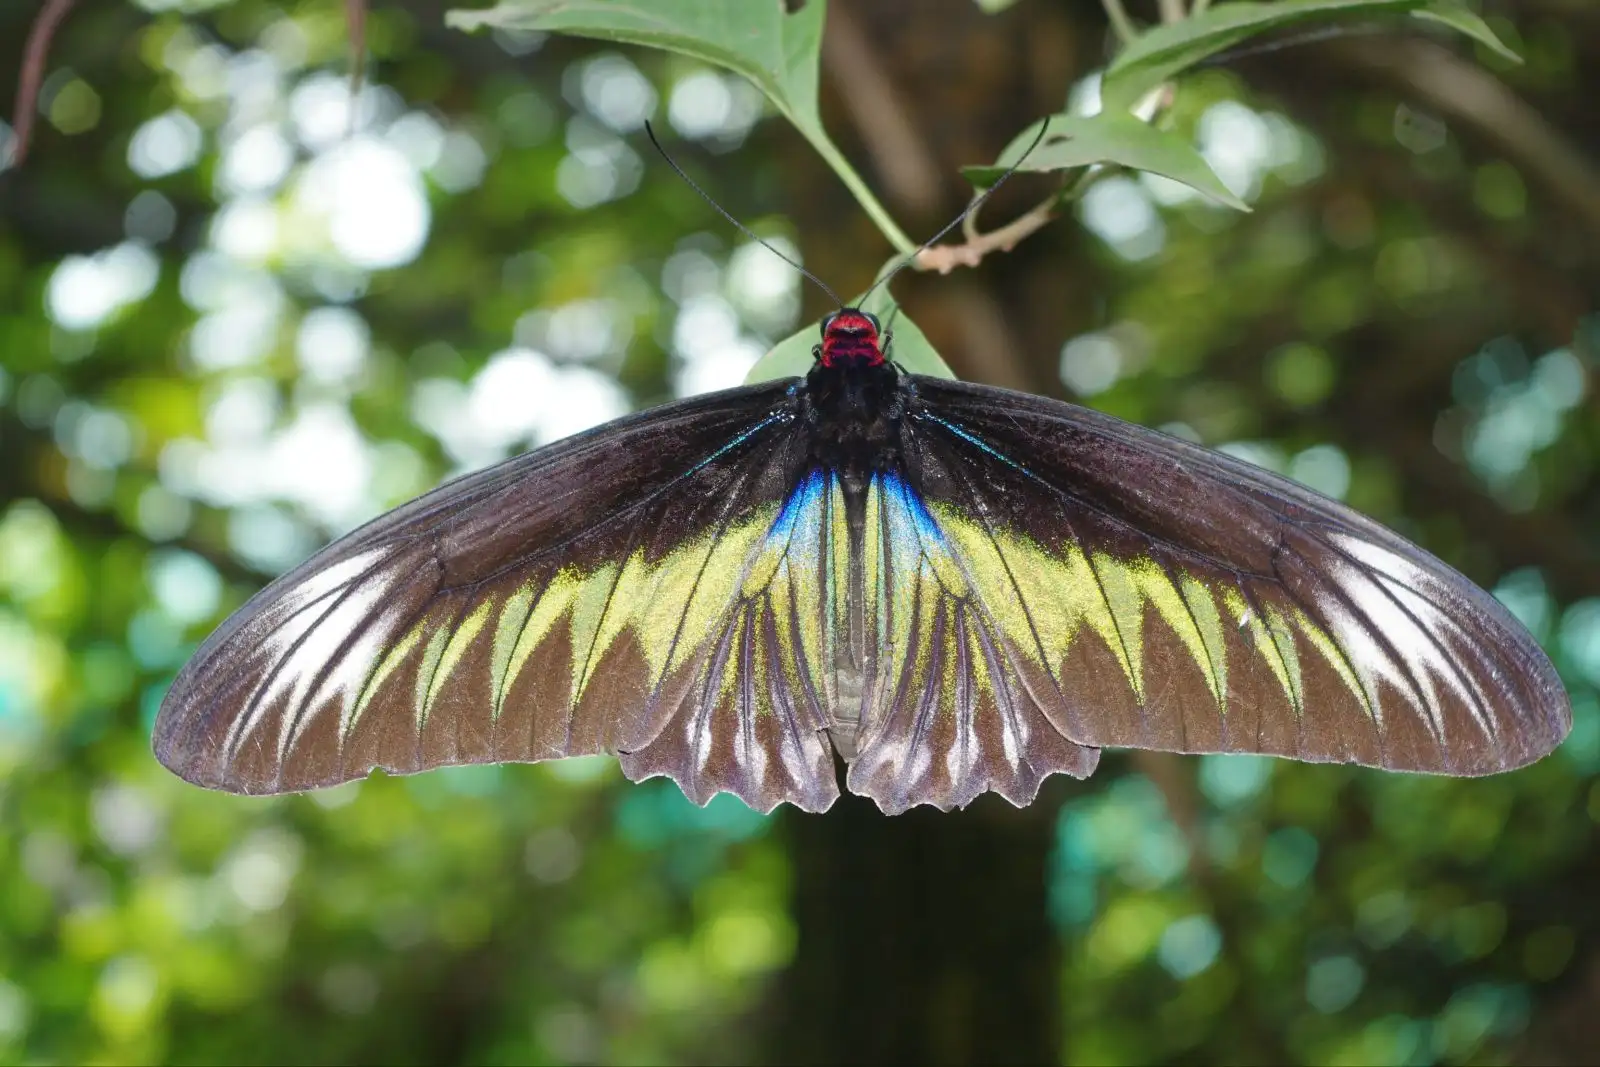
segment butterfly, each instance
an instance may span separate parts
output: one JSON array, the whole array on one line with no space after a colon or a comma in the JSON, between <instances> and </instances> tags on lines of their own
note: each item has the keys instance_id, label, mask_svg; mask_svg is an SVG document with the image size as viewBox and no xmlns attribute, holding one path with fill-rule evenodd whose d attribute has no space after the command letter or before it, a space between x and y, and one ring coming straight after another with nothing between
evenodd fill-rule
<instances>
[{"instance_id":1,"label":"butterfly","mask_svg":"<svg viewBox=\"0 0 1600 1067\"><path fill-rule=\"evenodd\" d=\"M1550 752L1571 728L1570 702L1547 656L1502 604L1433 556L1342 504L1232 457L1062 401L905 372L876 316L849 306L824 319L809 374L668 403L453 481L341 538L265 588L206 640L172 683L153 731L162 764L195 784L251 795L315 789L363 777L376 767L401 775L441 766L615 753L629 779L669 776L698 804L727 791L763 813L784 802L820 813L839 796L835 756L846 764L845 785L893 814L922 803L949 810L990 791L1025 806L1049 774L1091 775L1105 747L1253 753L1455 775L1483 775L1523 766Z\"/></svg>"}]
</instances>

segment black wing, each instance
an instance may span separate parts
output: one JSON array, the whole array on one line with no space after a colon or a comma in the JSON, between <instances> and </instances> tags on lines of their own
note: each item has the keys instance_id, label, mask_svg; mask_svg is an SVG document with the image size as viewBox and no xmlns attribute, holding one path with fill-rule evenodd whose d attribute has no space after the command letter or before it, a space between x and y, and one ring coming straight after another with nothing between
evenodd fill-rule
<instances>
[{"instance_id":1,"label":"black wing","mask_svg":"<svg viewBox=\"0 0 1600 1067\"><path fill-rule=\"evenodd\" d=\"M795 389L777 382L672 404L595 430L448 484L339 540L264 589L211 636L179 674L162 705L153 740L160 762L191 782L247 794L331 786L380 768L402 774L450 764L537 760L600 752L619 752L630 778L667 774L699 803L728 790L763 812L786 800L810 810L825 810L838 795L823 717L802 645L794 587L806 582L788 562L796 534L780 521L805 451L794 422Z\"/></svg>"},{"instance_id":2,"label":"black wing","mask_svg":"<svg viewBox=\"0 0 1600 1067\"><path fill-rule=\"evenodd\" d=\"M1063 740L1081 747L1118 746L1185 752L1261 752L1320 762L1351 762L1394 769L1472 775L1515 769L1548 754L1571 728L1569 700L1547 656L1501 604L1436 558L1351 509L1249 464L1082 408L1009 391L919 377L905 448L904 479L926 514L915 550L952 574L932 635L951 651L894 647L879 670L881 687L940 668L948 684L881 703L864 725L850 786L893 804L956 801L1005 777L996 757L963 787L912 774L913 738L941 720L983 722L977 703L985 688L960 680L975 657L988 675L1017 679L988 687L996 693L1026 695ZM982 731L969 725L957 743L971 746ZM886 761L894 774L856 775ZM991 711L989 733L1005 720Z\"/></svg>"}]
</instances>

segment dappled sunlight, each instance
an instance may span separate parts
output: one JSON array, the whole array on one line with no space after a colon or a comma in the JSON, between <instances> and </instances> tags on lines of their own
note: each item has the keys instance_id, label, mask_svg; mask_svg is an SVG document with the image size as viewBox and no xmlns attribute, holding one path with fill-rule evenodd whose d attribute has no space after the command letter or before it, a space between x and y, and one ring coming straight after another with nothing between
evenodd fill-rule
<instances>
[{"instance_id":1,"label":"dappled sunlight","mask_svg":"<svg viewBox=\"0 0 1600 1067\"><path fill-rule=\"evenodd\" d=\"M1530 1060L1600 950L1587 915L1600 793L1600 608L1595 569L1595 247L1566 186L1529 165L1525 140L1499 135L1377 63L1336 81L1344 52L1275 53L1187 76L1160 120L1251 212L1238 212L1173 179L1116 167L1023 176L981 220L996 227L1062 182L1050 227L949 279L903 273L894 294L964 375L1049 393L1205 444L1370 513L1482 583L1547 648L1574 700L1572 737L1536 767L1471 782L1223 755L1173 757L1110 751L1087 783L1049 782L1034 809L980 804L940 825L1039 838L1035 867L998 847L909 865L919 896L898 915L840 915L865 892L817 872L885 824L761 816L727 794L697 808L668 780L626 783L615 755L371 778L304 796L229 797L180 782L150 757L151 726L172 679L225 617L324 544L441 483L665 401L739 386L763 355L832 307L783 256L841 287L870 279L892 250L809 142L752 80L696 57L502 27L468 36L419 8L371 7L360 84L353 84L342 8L251 0L142 0L77 7L45 68L29 159L10 168L15 131L0 121L0 448L0 798L9 893L0 913L0 1061L729 1062L789 1058L780 1016L797 990L854 990L855 972L814 980L837 931L921 922L917 951L1001 926L1016 884L1038 894L1039 955L1068 1062L1256 1061L1440 1063ZM872 36L872 70L822 65L821 115L866 185L927 233L970 201L956 170L1023 127L973 115L953 76L973 77L1007 107L1100 114L1112 32L1095 5L1015 5L1021 37L987 38L970 71L937 35ZM1564 131L1593 50L1555 15L1490 19L1528 54L1522 69L1428 24L1402 44L1486 72ZM960 1032L985 986L1013 990L1023 970L981 976L884 941L903 974L940 985L939 1025ZM771 247L728 227L649 147L647 121L688 174ZM923 912L952 868L974 879L983 913ZM937 163L935 209L913 204L918 153ZM901 990L872 987L850 993L886 1012ZM519 637L487 625L498 656Z\"/></svg>"}]
</instances>

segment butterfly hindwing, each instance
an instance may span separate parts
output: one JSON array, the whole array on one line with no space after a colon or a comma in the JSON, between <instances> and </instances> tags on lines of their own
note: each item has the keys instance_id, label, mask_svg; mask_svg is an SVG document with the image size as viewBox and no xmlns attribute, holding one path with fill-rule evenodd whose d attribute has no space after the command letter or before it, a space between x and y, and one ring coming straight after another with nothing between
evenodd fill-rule
<instances>
[{"instance_id":1,"label":"butterfly hindwing","mask_svg":"<svg viewBox=\"0 0 1600 1067\"><path fill-rule=\"evenodd\" d=\"M1240 461L1071 405L984 387L919 378L905 476L979 595L980 614L1051 724L1078 745L1149 748L1185 752L1262 752L1298 758L1457 774L1487 774L1523 765L1551 750L1571 725L1568 700L1546 657L1498 602L1432 556L1336 502Z\"/></svg>"},{"instance_id":2,"label":"butterfly hindwing","mask_svg":"<svg viewBox=\"0 0 1600 1067\"><path fill-rule=\"evenodd\" d=\"M983 792L995 791L1020 807L1032 802L1044 777L1060 772L1086 778L1098 763L1098 750L1073 743L1049 720L1019 670L997 615L1010 591L983 587L961 547L953 542L918 492L899 473L885 472L874 479L867 493L864 563L869 638L876 653L872 661L859 748L848 774L850 790L870 796L890 815L922 803L946 809L965 806ZM943 480L926 462L918 467L918 482L927 487Z\"/></svg>"},{"instance_id":3,"label":"butterfly hindwing","mask_svg":"<svg viewBox=\"0 0 1600 1067\"><path fill-rule=\"evenodd\" d=\"M723 789L766 811L784 799L820 811L837 795L809 655L789 655L817 630L797 627L783 518L795 448L792 388L779 383L662 407L449 484L347 536L270 585L206 642L174 681L158 720L154 742L161 762L191 781L249 794L301 790L361 777L376 767L403 774L449 764L536 760L618 751L632 777L667 773L700 801Z\"/></svg>"},{"instance_id":4,"label":"butterfly hindwing","mask_svg":"<svg viewBox=\"0 0 1600 1067\"><path fill-rule=\"evenodd\" d=\"M824 652L830 635L821 595L831 536L819 494L819 477L812 475L787 488L782 504L755 551L746 556L730 608L722 617L685 702L685 711L646 747L623 753L623 768L635 781L658 773L674 777L690 799L703 805L720 789L747 799L763 797L759 810L770 810L769 799L788 800L811 812L827 809L838 795L832 752L825 737L832 703L825 688ZM780 455L774 470L792 470L791 457Z\"/></svg>"}]
</instances>

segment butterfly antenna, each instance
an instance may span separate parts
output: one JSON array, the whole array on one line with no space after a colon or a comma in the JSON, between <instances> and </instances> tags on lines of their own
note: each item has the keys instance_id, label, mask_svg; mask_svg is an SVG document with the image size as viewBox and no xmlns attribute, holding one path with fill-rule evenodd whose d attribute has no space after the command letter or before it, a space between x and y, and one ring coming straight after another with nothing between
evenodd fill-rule
<instances>
[{"instance_id":1,"label":"butterfly antenna","mask_svg":"<svg viewBox=\"0 0 1600 1067\"><path fill-rule=\"evenodd\" d=\"M1043 120L1039 132L1026 150L987 190L972 200L962 212L917 249L908 255L903 261L872 284L859 302L864 305L868 296L886 283L901 271L912 265L923 252L928 250L980 208L1026 161L1042 142L1048 131L1050 120L1049 115Z\"/></svg>"},{"instance_id":2,"label":"butterfly antenna","mask_svg":"<svg viewBox=\"0 0 1600 1067\"><path fill-rule=\"evenodd\" d=\"M652 144L668 164L685 183L739 231L758 243L791 266L826 293L836 306L843 308L845 304L828 285L798 262L752 231L725 209L692 179L660 143L650 123L646 120L645 129Z\"/></svg>"},{"instance_id":3,"label":"butterfly antenna","mask_svg":"<svg viewBox=\"0 0 1600 1067\"><path fill-rule=\"evenodd\" d=\"M900 306L897 303L892 305L888 316L884 321L884 332L886 335L892 331L893 325L901 310Z\"/></svg>"}]
</instances>

